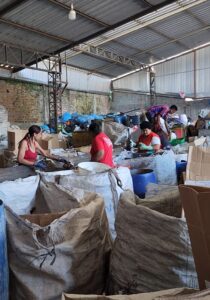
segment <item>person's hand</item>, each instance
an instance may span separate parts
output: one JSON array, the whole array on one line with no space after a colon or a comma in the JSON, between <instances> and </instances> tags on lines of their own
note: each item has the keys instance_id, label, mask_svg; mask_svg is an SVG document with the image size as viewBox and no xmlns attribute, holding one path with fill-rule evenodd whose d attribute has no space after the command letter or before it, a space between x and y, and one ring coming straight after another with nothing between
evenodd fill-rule
<instances>
[{"instance_id":1,"label":"person's hand","mask_svg":"<svg viewBox=\"0 0 210 300\"><path fill-rule=\"evenodd\" d=\"M47 166L43 160L39 161L34 164L35 169L43 170L43 171L47 169Z\"/></svg>"},{"instance_id":2,"label":"person's hand","mask_svg":"<svg viewBox=\"0 0 210 300\"><path fill-rule=\"evenodd\" d=\"M59 157L57 160L60 162L64 163L68 163L68 161L66 159Z\"/></svg>"},{"instance_id":3,"label":"person's hand","mask_svg":"<svg viewBox=\"0 0 210 300\"><path fill-rule=\"evenodd\" d=\"M139 149L142 150L153 150L153 147L152 146L148 146L143 143L139 143Z\"/></svg>"}]
</instances>

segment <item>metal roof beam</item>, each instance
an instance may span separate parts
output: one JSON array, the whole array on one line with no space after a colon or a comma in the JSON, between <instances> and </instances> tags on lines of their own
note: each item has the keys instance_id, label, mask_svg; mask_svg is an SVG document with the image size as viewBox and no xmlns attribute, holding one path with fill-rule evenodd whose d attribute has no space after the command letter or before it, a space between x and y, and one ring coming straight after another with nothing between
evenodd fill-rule
<instances>
[{"instance_id":1,"label":"metal roof beam","mask_svg":"<svg viewBox=\"0 0 210 300\"><path fill-rule=\"evenodd\" d=\"M18 7L19 6L23 3L29 1L27 0L17 0L11 3L7 6L0 10L0 16L2 16Z\"/></svg>"},{"instance_id":2,"label":"metal roof beam","mask_svg":"<svg viewBox=\"0 0 210 300\"><path fill-rule=\"evenodd\" d=\"M16 28L22 29L28 31L33 32L40 35L45 36L45 37L60 41L67 43L71 42L73 42L67 39L64 39L64 38L47 33L40 30L35 29L31 27L17 23L4 19L0 17L0 22L7 24Z\"/></svg>"},{"instance_id":3,"label":"metal roof beam","mask_svg":"<svg viewBox=\"0 0 210 300\"><path fill-rule=\"evenodd\" d=\"M0 42L0 48L2 52L2 54L0 58L0 64L9 67L14 68L15 71L17 68L21 68L21 69L25 68L28 61L34 60L35 67L27 67L29 68L37 70L47 71L48 68L45 62L43 60L43 63L45 67L41 68L38 66L38 62L42 59L43 56L47 56L49 57L48 61L53 61L57 59L58 55L54 56L50 56L50 54L49 53L45 53L22 47L19 47L8 43Z\"/></svg>"},{"instance_id":4,"label":"metal roof beam","mask_svg":"<svg viewBox=\"0 0 210 300\"><path fill-rule=\"evenodd\" d=\"M103 48L96 47L89 45L80 45L77 49L82 52L90 54L107 60L112 61L119 64L124 65L133 69L134 68L141 68L145 66L146 65L135 60L125 56L119 55L111 51L103 49Z\"/></svg>"}]
</instances>

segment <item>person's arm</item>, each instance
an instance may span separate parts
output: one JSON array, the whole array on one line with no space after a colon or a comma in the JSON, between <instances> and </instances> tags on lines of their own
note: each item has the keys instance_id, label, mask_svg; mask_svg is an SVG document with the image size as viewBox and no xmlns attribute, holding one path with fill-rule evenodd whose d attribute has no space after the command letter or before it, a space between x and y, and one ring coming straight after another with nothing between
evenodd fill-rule
<instances>
[{"instance_id":1,"label":"person's arm","mask_svg":"<svg viewBox=\"0 0 210 300\"><path fill-rule=\"evenodd\" d=\"M161 145L160 138L156 136L152 138L151 145L152 146L154 151L157 152L159 150L160 150Z\"/></svg>"},{"instance_id":2,"label":"person's arm","mask_svg":"<svg viewBox=\"0 0 210 300\"><path fill-rule=\"evenodd\" d=\"M35 146L37 151L43 156L50 159L55 159L59 160L61 158L58 156L56 156L52 154L50 154L48 150L44 150L37 142L35 142Z\"/></svg>"},{"instance_id":3,"label":"person's arm","mask_svg":"<svg viewBox=\"0 0 210 300\"><path fill-rule=\"evenodd\" d=\"M102 140L96 137L92 142L91 159L91 161L100 162L101 158L102 160L104 156L105 155L103 142L101 141Z\"/></svg>"},{"instance_id":4,"label":"person's arm","mask_svg":"<svg viewBox=\"0 0 210 300\"><path fill-rule=\"evenodd\" d=\"M103 158L105 153L104 154L104 150L98 150L93 156L92 154L91 161L99 162L102 158Z\"/></svg>"},{"instance_id":5,"label":"person's arm","mask_svg":"<svg viewBox=\"0 0 210 300\"><path fill-rule=\"evenodd\" d=\"M23 140L20 145L19 148L18 154L18 158L17 158L19 163L22 164L29 166L33 166L34 164L34 162L32 161L30 161L26 159L24 159L25 153L28 147L27 142L26 140Z\"/></svg>"}]
</instances>

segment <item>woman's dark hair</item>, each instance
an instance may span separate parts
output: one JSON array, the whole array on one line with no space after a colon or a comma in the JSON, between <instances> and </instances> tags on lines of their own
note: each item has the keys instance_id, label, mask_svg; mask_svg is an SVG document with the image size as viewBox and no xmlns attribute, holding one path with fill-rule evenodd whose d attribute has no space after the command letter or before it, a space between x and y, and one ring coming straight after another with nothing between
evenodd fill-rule
<instances>
[{"instance_id":1,"label":"woman's dark hair","mask_svg":"<svg viewBox=\"0 0 210 300\"><path fill-rule=\"evenodd\" d=\"M147 129L152 129L152 124L151 123L147 121L143 121L140 125L140 129L142 130Z\"/></svg>"},{"instance_id":2,"label":"woman's dark hair","mask_svg":"<svg viewBox=\"0 0 210 300\"><path fill-rule=\"evenodd\" d=\"M171 107L170 105L170 109L172 109L176 111L178 110L177 106L176 105L172 105Z\"/></svg>"},{"instance_id":3,"label":"woman's dark hair","mask_svg":"<svg viewBox=\"0 0 210 300\"><path fill-rule=\"evenodd\" d=\"M35 133L38 134L41 132L41 128L37 125L33 125L29 127L28 131L21 141L19 142L19 146L23 140L29 140L31 137L32 139Z\"/></svg>"},{"instance_id":4,"label":"woman's dark hair","mask_svg":"<svg viewBox=\"0 0 210 300\"><path fill-rule=\"evenodd\" d=\"M101 122L96 121L98 122L96 122L92 121L89 127L89 132L91 132L95 135L99 134L102 130L102 126Z\"/></svg>"}]
</instances>

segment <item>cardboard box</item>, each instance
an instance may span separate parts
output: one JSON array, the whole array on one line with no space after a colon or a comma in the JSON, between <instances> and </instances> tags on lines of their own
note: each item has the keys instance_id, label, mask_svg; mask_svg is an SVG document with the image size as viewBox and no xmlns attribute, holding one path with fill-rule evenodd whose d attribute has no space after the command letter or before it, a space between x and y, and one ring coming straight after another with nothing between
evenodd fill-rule
<instances>
[{"instance_id":1,"label":"cardboard box","mask_svg":"<svg viewBox=\"0 0 210 300\"><path fill-rule=\"evenodd\" d=\"M199 285L200 289L205 289L209 286L210 280L210 217L210 188L199 187L197 186L192 186L180 185L179 187L181 200L184 210L189 232L191 243L196 269L198 276Z\"/></svg>"},{"instance_id":2,"label":"cardboard box","mask_svg":"<svg viewBox=\"0 0 210 300\"><path fill-rule=\"evenodd\" d=\"M28 131L29 130L15 129L9 128L7 132L8 138L8 150L13 151L14 151L16 155L18 153L18 149L19 143L21 140L25 135Z\"/></svg>"},{"instance_id":3,"label":"cardboard box","mask_svg":"<svg viewBox=\"0 0 210 300\"><path fill-rule=\"evenodd\" d=\"M59 140L59 148L66 149L67 148L67 144L65 140Z\"/></svg>"},{"instance_id":4,"label":"cardboard box","mask_svg":"<svg viewBox=\"0 0 210 300\"><path fill-rule=\"evenodd\" d=\"M72 143L74 147L78 147L90 145L92 142L92 136L90 132L86 131L77 131L79 132L75 131L77 132L73 132L72 137Z\"/></svg>"},{"instance_id":5,"label":"cardboard box","mask_svg":"<svg viewBox=\"0 0 210 300\"><path fill-rule=\"evenodd\" d=\"M186 172L186 180L197 181L210 181L210 147L199 147L191 146L189 147L188 160Z\"/></svg>"},{"instance_id":6,"label":"cardboard box","mask_svg":"<svg viewBox=\"0 0 210 300\"><path fill-rule=\"evenodd\" d=\"M43 135L40 141L39 142L40 146L45 150L53 149L55 148L59 148L59 144L58 135L56 134L43 134Z\"/></svg>"}]
</instances>

